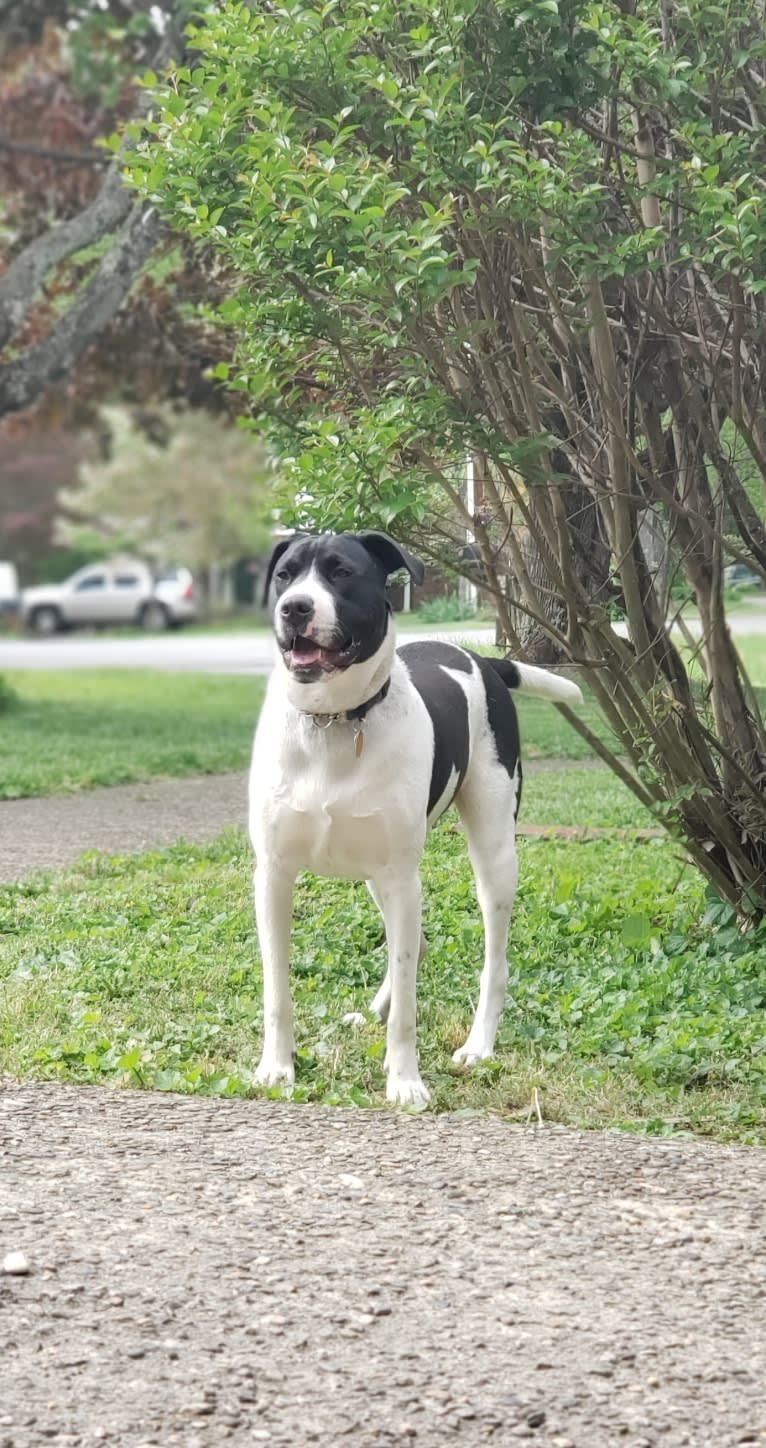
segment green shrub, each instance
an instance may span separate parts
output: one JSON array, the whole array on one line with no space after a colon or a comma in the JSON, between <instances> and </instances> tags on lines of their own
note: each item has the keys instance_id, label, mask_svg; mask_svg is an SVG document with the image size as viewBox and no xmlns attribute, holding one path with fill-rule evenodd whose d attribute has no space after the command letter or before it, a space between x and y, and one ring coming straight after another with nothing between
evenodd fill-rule
<instances>
[{"instance_id":1,"label":"green shrub","mask_svg":"<svg viewBox=\"0 0 766 1448\"><path fill-rule=\"evenodd\" d=\"M475 606L460 598L459 593L451 593L434 598L417 609L417 617L425 623L449 623L475 619L478 615Z\"/></svg>"}]
</instances>

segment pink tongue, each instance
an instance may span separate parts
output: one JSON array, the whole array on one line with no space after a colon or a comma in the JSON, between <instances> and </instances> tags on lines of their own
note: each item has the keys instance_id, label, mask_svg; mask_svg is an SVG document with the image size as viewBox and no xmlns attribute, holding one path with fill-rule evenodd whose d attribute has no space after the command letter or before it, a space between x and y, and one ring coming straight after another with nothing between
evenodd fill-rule
<instances>
[{"instance_id":1,"label":"pink tongue","mask_svg":"<svg viewBox=\"0 0 766 1448\"><path fill-rule=\"evenodd\" d=\"M322 651L320 647L315 645L309 645L306 640L302 640L302 646L298 649L292 649L292 659L294 663L301 664L312 664L320 661L322 656Z\"/></svg>"}]
</instances>

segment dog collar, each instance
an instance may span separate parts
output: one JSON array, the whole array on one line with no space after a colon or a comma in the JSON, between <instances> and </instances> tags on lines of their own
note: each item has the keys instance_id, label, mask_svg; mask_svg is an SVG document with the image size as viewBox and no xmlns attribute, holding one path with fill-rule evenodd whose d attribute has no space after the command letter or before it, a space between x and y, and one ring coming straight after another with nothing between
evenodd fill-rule
<instances>
[{"instance_id":1,"label":"dog collar","mask_svg":"<svg viewBox=\"0 0 766 1448\"><path fill-rule=\"evenodd\" d=\"M385 699L390 689L391 681L390 676L375 694L361 705L354 709L347 711L344 716L348 721L363 721L371 708Z\"/></svg>"},{"instance_id":2,"label":"dog collar","mask_svg":"<svg viewBox=\"0 0 766 1448\"><path fill-rule=\"evenodd\" d=\"M385 699L390 689L391 681L390 676L378 691L362 704L350 710L334 714L326 714L310 713L309 716L317 728L324 729L341 719L354 723L354 744L356 757L360 758L364 747L364 740L363 723L369 711L377 704Z\"/></svg>"}]
</instances>

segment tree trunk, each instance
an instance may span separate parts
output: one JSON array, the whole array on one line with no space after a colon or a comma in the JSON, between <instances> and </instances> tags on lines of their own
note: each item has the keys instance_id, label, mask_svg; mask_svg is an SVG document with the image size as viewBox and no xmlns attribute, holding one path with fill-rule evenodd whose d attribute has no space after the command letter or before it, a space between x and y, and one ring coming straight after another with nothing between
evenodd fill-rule
<instances>
[{"instance_id":1,"label":"tree trunk","mask_svg":"<svg viewBox=\"0 0 766 1448\"><path fill-rule=\"evenodd\" d=\"M509 563L506 596L511 623L523 650L525 660L541 667L555 667L562 660L563 650L538 621L517 605L520 591L519 581ZM517 539L527 574L535 588L541 612L549 623L559 632L566 630L566 606L551 590L548 571L534 537L525 529L518 532ZM501 623L498 642L504 647L509 643L503 636Z\"/></svg>"}]
</instances>

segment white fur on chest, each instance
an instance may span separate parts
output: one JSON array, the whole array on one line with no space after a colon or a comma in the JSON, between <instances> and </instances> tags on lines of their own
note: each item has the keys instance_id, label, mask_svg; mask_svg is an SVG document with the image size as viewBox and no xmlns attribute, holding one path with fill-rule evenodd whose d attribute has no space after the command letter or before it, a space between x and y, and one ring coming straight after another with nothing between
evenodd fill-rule
<instances>
[{"instance_id":1,"label":"white fur on chest","mask_svg":"<svg viewBox=\"0 0 766 1448\"><path fill-rule=\"evenodd\" d=\"M388 698L373 707L361 726L364 742L360 756L355 753L355 724L342 718L321 729L287 702L280 677L272 676L254 744L250 781L250 830L256 856L282 862L289 871L308 870L320 875L368 879L405 857L419 857L426 833L426 804L433 744L427 712L404 674L396 668Z\"/></svg>"}]
</instances>

